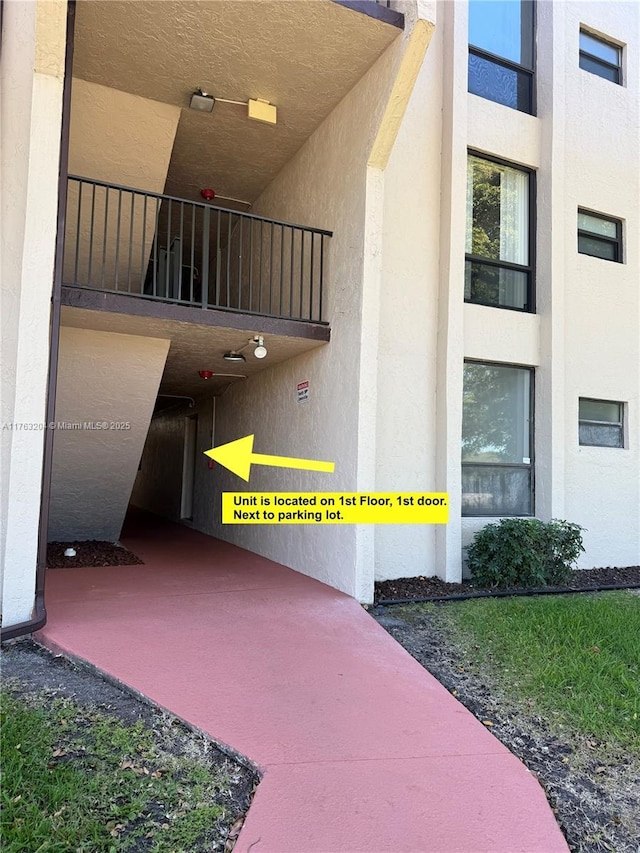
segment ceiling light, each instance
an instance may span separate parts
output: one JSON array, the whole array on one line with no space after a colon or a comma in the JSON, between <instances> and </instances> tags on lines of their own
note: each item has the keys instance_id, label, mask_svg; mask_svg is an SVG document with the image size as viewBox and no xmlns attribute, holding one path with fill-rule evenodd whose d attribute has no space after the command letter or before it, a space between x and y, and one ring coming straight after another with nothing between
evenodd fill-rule
<instances>
[{"instance_id":1,"label":"ceiling light","mask_svg":"<svg viewBox=\"0 0 640 853\"><path fill-rule=\"evenodd\" d=\"M232 362L242 362L246 361L245 356L241 352L234 350L224 353L223 359Z\"/></svg>"},{"instance_id":2,"label":"ceiling light","mask_svg":"<svg viewBox=\"0 0 640 853\"><path fill-rule=\"evenodd\" d=\"M198 87L191 95L190 104L190 108L195 110L209 113L213 111L215 100L213 96L208 94Z\"/></svg>"},{"instance_id":3,"label":"ceiling light","mask_svg":"<svg viewBox=\"0 0 640 853\"><path fill-rule=\"evenodd\" d=\"M259 359L265 358L267 354L267 350L264 344L264 340L263 336L257 336L253 342L257 344L257 345L254 351L254 356Z\"/></svg>"},{"instance_id":4,"label":"ceiling light","mask_svg":"<svg viewBox=\"0 0 640 853\"><path fill-rule=\"evenodd\" d=\"M213 371L209 370L202 370L198 371L198 373L201 379L206 380L207 380L213 377Z\"/></svg>"}]
</instances>

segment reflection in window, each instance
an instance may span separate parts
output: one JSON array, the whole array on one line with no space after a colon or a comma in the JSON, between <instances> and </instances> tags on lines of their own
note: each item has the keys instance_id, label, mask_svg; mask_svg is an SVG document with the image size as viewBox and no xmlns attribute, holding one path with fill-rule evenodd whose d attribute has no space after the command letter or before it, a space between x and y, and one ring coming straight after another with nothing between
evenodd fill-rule
<instances>
[{"instance_id":1,"label":"reflection in window","mask_svg":"<svg viewBox=\"0 0 640 853\"><path fill-rule=\"evenodd\" d=\"M524 112L533 113L533 50L534 8L531 0L469 0L469 55L468 86L469 92Z\"/></svg>"},{"instance_id":2,"label":"reflection in window","mask_svg":"<svg viewBox=\"0 0 640 853\"><path fill-rule=\"evenodd\" d=\"M531 454L532 426L531 400L532 374L531 369L483 363L467 362L464 368L462 451L462 515L498 516L503 515L531 515L533 511Z\"/></svg>"},{"instance_id":3,"label":"reflection in window","mask_svg":"<svg viewBox=\"0 0 640 853\"><path fill-rule=\"evenodd\" d=\"M528 172L470 155L468 160L466 240L465 300L485 305L522 310L531 310L530 286L531 282L529 208L530 176Z\"/></svg>"}]
</instances>

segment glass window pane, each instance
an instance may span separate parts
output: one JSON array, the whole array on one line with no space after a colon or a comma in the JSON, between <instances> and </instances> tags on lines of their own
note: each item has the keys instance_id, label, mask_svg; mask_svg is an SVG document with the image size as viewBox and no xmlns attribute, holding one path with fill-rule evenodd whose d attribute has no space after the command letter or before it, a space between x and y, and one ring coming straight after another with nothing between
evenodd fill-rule
<instances>
[{"instance_id":1,"label":"glass window pane","mask_svg":"<svg viewBox=\"0 0 640 853\"><path fill-rule=\"evenodd\" d=\"M467 261L465 272L465 289L464 298L468 301L489 305L524 310L528 310L528 283L529 273L490 265Z\"/></svg>"},{"instance_id":2,"label":"glass window pane","mask_svg":"<svg viewBox=\"0 0 640 853\"><path fill-rule=\"evenodd\" d=\"M474 515L503 516L532 514L531 469L502 467L463 465L462 472L462 516Z\"/></svg>"},{"instance_id":3,"label":"glass window pane","mask_svg":"<svg viewBox=\"0 0 640 853\"><path fill-rule=\"evenodd\" d=\"M467 252L482 257L524 265L528 264L529 248L529 175L525 172L476 157L470 155L468 163L467 222Z\"/></svg>"},{"instance_id":4,"label":"glass window pane","mask_svg":"<svg viewBox=\"0 0 640 853\"><path fill-rule=\"evenodd\" d=\"M477 363L465 363L464 368L462 450L462 460L466 462L492 462L529 464L531 455L529 446L530 426L530 371L526 369Z\"/></svg>"},{"instance_id":5,"label":"glass window pane","mask_svg":"<svg viewBox=\"0 0 640 853\"><path fill-rule=\"evenodd\" d=\"M618 67L613 67L604 64L597 59L593 59L584 54L580 54L579 61L580 68L615 83L620 83L620 71Z\"/></svg>"},{"instance_id":6,"label":"glass window pane","mask_svg":"<svg viewBox=\"0 0 640 853\"><path fill-rule=\"evenodd\" d=\"M498 63L470 53L468 68L468 92L517 110L528 113L532 113L532 77L528 73L506 68Z\"/></svg>"},{"instance_id":7,"label":"glass window pane","mask_svg":"<svg viewBox=\"0 0 640 853\"><path fill-rule=\"evenodd\" d=\"M578 252L600 258L612 261L617 261L617 248L616 244L600 239L579 234L578 237Z\"/></svg>"},{"instance_id":8,"label":"glass window pane","mask_svg":"<svg viewBox=\"0 0 640 853\"><path fill-rule=\"evenodd\" d=\"M584 445L611 447L623 447L623 442L622 427L613 425L603 425L584 423L580 423L579 428L579 444Z\"/></svg>"},{"instance_id":9,"label":"glass window pane","mask_svg":"<svg viewBox=\"0 0 640 853\"><path fill-rule=\"evenodd\" d=\"M579 420L602 421L617 424L621 423L621 404L616 402L581 399L579 401Z\"/></svg>"},{"instance_id":10,"label":"glass window pane","mask_svg":"<svg viewBox=\"0 0 640 853\"><path fill-rule=\"evenodd\" d=\"M608 237L615 239L617 236L617 226L616 222L604 219L597 216L579 212L578 215L578 229L586 231L595 234Z\"/></svg>"},{"instance_id":11,"label":"glass window pane","mask_svg":"<svg viewBox=\"0 0 640 853\"><path fill-rule=\"evenodd\" d=\"M519 0L469 0L469 44L532 69L533 25L533 3Z\"/></svg>"},{"instance_id":12,"label":"glass window pane","mask_svg":"<svg viewBox=\"0 0 640 853\"><path fill-rule=\"evenodd\" d=\"M604 41L581 30L580 35L580 49L598 58L615 65L619 65L620 53L620 48Z\"/></svg>"}]
</instances>

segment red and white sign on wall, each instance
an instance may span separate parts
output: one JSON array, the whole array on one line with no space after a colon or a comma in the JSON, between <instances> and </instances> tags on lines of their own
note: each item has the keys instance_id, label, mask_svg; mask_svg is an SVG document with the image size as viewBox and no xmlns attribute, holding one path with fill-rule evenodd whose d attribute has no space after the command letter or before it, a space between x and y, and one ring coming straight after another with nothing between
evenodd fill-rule
<instances>
[{"instance_id":1,"label":"red and white sign on wall","mask_svg":"<svg viewBox=\"0 0 640 853\"><path fill-rule=\"evenodd\" d=\"M309 381L304 381L297 384L296 388L297 396L297 402L299 403L308 402L309 398Z\"/></svg>"}]
</instances>

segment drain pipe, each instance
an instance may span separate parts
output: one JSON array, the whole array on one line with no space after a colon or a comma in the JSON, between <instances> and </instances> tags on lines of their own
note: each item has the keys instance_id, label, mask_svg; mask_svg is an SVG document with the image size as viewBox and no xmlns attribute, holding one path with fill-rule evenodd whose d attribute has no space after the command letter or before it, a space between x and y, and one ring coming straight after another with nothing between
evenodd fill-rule
<instances>
[{"instance_id":1,"label":"drain pipe","mask_svg":"<svg viewBox=\"0 0 640 853\"><path fill-rule=\"evenodd\" d=\"M62 119L59 170L57 230L55 251L50 330L49 364L46 411L46 424L55 420L57 372L60 329L61 297L66 210L72 68L76 0L68 0L66 28L66 47L62 105ZM47 556L47 540L53 449L54 430L44 429L43 466L34 607L34 615L30 619L2 629L1 634L2 641L33 633L45 625L47 617L45 605L45 580Z\"/></svg>"},{"instance_id":2,"label":"drain pipe","mask_svg":"<svg viewBox=\"0 0 640 853\"><path fill-rule=\"evenodd\" d=\"M521 590L502 590L475 592L448 595L432 596L416 598L388 599L381 599L374 602L374 606L385 606L424 603L439 603L453 601L462 601L483 598L489 598L514 597L518 596L525 597L550 594L568 594L633 589L640 589L640 583L632 584L627 583L623 584L603 584L581 589L568 589L560 587L549 587Z\"/></svg>"}]
</instances>

